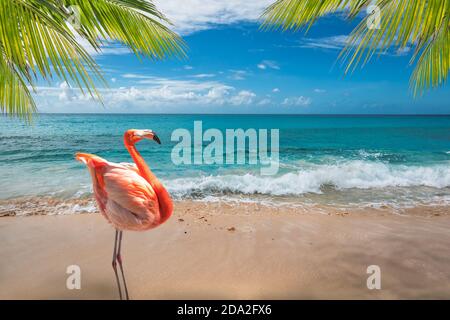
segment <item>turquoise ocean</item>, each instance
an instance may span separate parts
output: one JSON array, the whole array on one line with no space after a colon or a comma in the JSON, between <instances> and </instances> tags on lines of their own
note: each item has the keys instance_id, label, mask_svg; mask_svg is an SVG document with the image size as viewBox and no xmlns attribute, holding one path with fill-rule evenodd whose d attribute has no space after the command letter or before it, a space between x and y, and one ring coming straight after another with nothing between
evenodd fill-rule
<instances>
[{"instance_id":1,"label":"turquoise ocean","mask_svg":"<svg viewBox=\"0 0 450 320\"><path fill-rule=\"evenodd\" d=\"M79 151L93 153L114 162L132 162L123 144L123 134L128 128L153 129L161 139L162 145L149 141L140 142L137 147L151 168L161 179L175 199L192 199L198 201L260 202L274 205L281 204L304 205L319 204L343 207L380 206L406 207L421 205L448 205L450 201L450 116L314 116L292 115L154 115L132 114L39 114L30 125L18 120L0 117L0 200L4 206L19 200L24 201L42 197L62 200L87 199L91 197L91 183L89 174L85 167L74 160L74 153ZM173 129L184 128L193 133L194 121L202 121L203 129L216 128L225 133L225 129L279 129L279 170L276 175L264 176L260 174L260 165L204 165L175 165L171 159L172 148L178 143L170 140Z\"/></svg>"}]
</instances>

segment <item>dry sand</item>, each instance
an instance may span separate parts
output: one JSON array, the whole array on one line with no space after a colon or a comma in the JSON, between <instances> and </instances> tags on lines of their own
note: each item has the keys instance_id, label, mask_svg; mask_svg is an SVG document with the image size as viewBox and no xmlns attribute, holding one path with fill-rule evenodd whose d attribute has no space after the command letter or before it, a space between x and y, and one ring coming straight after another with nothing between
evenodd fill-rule
<instances>
[{"instance_id":1,"label":"dry sand","mask_svg":"<svg viewBox=\"0 0 450 320\"><path fill-rule=\"evenodd\" d=\"M125 232L123 254L130 294L133 299L330 299L450 298L450 211L448 207L432 208L415 208L396 215L390 209L339 211L328 208L306 210L284 207L275 208L253 204L237 205L183 201L176 203L174 215L165 225L145 233ZM0 217L0 299L117 299L118 295L111 260L114 231L99 214L75 214L67 215L20 217ZM66 285L66 267L75 264L81 267L81 290L67 290ZM367 275L366 270L369 265L378 265L381 269L381 290L369 290L366 285Z\"/></svg>"}]
</instances>

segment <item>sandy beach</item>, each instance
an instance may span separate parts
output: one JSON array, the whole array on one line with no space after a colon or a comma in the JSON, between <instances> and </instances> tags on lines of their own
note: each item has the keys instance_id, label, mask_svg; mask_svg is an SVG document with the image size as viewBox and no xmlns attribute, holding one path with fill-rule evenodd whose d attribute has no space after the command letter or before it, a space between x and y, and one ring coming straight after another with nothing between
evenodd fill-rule
<instances>
[{"instance_id":1,"label":"sandy beach","mask_svg":"<svg viewBox=\"0 0 450 320\"><path fill-rule=\"evenodd\" d=\"M176 203L173 217L163 226L144 233L126 232L124 236L124 264L132 299L375 299L450 298L450 232L450 211L448 207L428 207L408 209L399 214L388 208L344 211L327 208L305 210L291 207L273 207L256 204L232 204L184 201ZM0 217L0 299L117 299L118 295L111 265L111 259L114 231L98 213L46 216ZM67 290L66 285L66 267L77 264L81 269L81 290ZM369 265L378 265L381 269L381 290L369 290L366 285L368 275L365 271Z\"/></svg>"}]
</instances>

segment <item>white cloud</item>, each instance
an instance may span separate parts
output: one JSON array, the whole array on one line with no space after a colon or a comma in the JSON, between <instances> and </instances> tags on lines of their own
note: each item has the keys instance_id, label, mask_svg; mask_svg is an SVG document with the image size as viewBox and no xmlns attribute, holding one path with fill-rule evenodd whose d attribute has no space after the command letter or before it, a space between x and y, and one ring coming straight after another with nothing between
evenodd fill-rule
<instances>
[{"instance_id":1,"label":"white cloud","mask_svg":"<svg viewBox=\"0 0 450 320\"><path fill-rule=\"evenodd\" d=\"M246 90L242 90L236 95L232 97L231 96L230 102L231 104L236 105L247 105L251 104L256 96L256 94L250 91Z\"/></svg>"},{"instance_id":2,"label":"white cloud","mask_svg":"<svg viewBox=\"0 0 450 320\"><path fill-rule=\"evenodd\" d=\"M259 103L257 104L262 106L271 104L272 101L268 98L265 98L261 100L258 102Z\"/></svg>"},{"instance_id":3,"label":"white cloud","mask_svg":"<svg viewBox=\"0 0 450 320\"><path fill-rule=\"evenodd\" d=\"M196 92L208 90L212 88L223 87L230 89L235 89L232 87L224 84L220 82L215 81L185 80L165 78L160 77L148 76L141 76L135 81L136 85L145 85L146 87L150 86L150 88L159 88L166 87L178 92L179 91L191 91Z\"/></svg>"},{"instance_id":4,"label":"white cloud","mask_svg":"<svg viewBox=\"0 0 450 320\"><path fill-rule=\"evenodd\" d=\"M320 93L318 94L322 93L325 93L326 91L326 90L318 88L317 88L313 90L315 93Z\"/></svg>"},{"instance_id":5,"label":"white cloud","mask_svg":"<svg viewBox=\"0 0 450 320\"><path fill-rule=\"evenodd\" d=\"M211 81L178 80L154 77L150 78L138 80L138 84L147 86L141 87L133 87L111 92L111 102L118 103L125 101L133 102L137 100L145 101L145 105L175 105L186 104L221 105L233 98L232 94L234 88L219 82Z\"/></svg>"},{"instance_id":6,"label":"white cloud","mask_svg":"<svg viewBox=\"0 0 450 320\"><path fill-rule=\"evenodd\" d=\"M348 40L348 35L336 35L336 36L317 38L304 38L301 40L300 47L305 48L318 48L323 49L340 50L344 48Z\"/></svg>"},{"instance_id":7,"label":"white cloud","mask_svg":"<svg viewBox=\"0 0 450 320\"><path fill-rule=\"evenodd\" d=\"M231 74L229 77L230 79L235 80L245 80L245 79L248 74L248 72L244 70L228 70L232 73Z\"/></svg>"},{"instance_id":8,"label":"white cloud","mask_svg":"<svg viewBox=\"0 0 450 320\"><path fill-rule=\"evenodd\" d=\"M266 65L262 64L258 64L257 67L260 69L265 70L267 68Z\"/></svg>"},{"instance_id":9,"label":"white cloud","mask_svg":"<svg viewBox=\"0 0 450 320\"><path fill-rule=\"evenodd\" d=\"M308 106L310 105L312 101L311 98L303 96L299 96L297 97L293 97L285 98L282 104L288 106Z\"/></svg>"},{"instance_id":10,"label":"white cloud","mask_svg":"<svg viewBox=\"0 0 450 320\"><path fill-rule=\"evenodd\" d=\"M172 107L176 108L201 106L206 107L251 105L256 99L256 94L248 90L238 90L233 87L217 81L181 80L140 75L136 74L124 74L123 77L136 80L132 87L107 88L99 89L108 112L122 112L126 111L145 112L170 110ZM99 111L99 104L88 95L83 95L79 89L73 88L64 82L57 87L38 87L36 97L39 101L41 111L52 112L74 110L81 112L94 112Z\"/></svg>"},{"instance_id":11,"label":"white cloud","mask_svg":"<svg viewBox=\"0 0 450 320\"><path fill-rule=\"evenodd\" d=\"M280 89L279 88L275 88L271 91L274 93L276 93L280 92Z\"/></svg>"},{"instance_id":12,"label":"white cloud","mask_svg":"<svg viewBox=\"0 0 450 320\"><path fill-rule=\"evenodd\" d=\"M62 81L57 88L51 88L51 90L57 97L59 101L87 101L91 99L90 95L85 95L80 91L76 89L73 89L66 81Z\"/></svg>"},{"instance_id":13,"label":"white cloud","mask_svg":"<svg viewBox=\"0 0 450 320\"><path fill-rule=\"evenodd\" d=\"M61 89L59 94L58 96L59 100L72 100L74 97L75 96L72 90L66 81L63 81L59 86L60 90Z\"/></svg>"},{"instance_id":14,"label":"white cloud","mask_svg":"<svg viewBox=\"0 0 450 320\"><path fill-rule=\"evenodd\" d=\"M122 75L123 78L132 79L152 79L156 77L151 76L136 74L130 73L126 73Z\"/></svg>"},{"instance_id":15,"label":"white cloud","mask_svg":"<svg viewBox=\"0 0 450 320\"><path fill-rule=\"evenodd\" d=\"M193 67L189 65L185 65L183 68L186 70L191 70L195 67Z\"/></svg>"},{"instance_id":16,"label":"white cloud","mask_svg":"<svg viewBox=\"0 0 450 320\"><path fill-rule=\"evenodd\" d=\"M259 67L257 68L264 70L269 68L272 69L279 70L280 68L277 62L272 60L264 60L256 66Z\"/></svg>"},{"instance_id":17,"label":"white cloud","mask_svg":"<svg viewBox=\"0 0 450 320\"><path fill-rule=\"evenodd\" d=\"M111 77L111 82L114 83L118 80L117 79L113 77L112 79Z\"/></svg>"},{"instance_id":18,"label":"white cloud","mask_svg":"<svg viewBox=\"0 0 450 320\"><path fill-rule=\"evenodd\" d=\"M396 55L400 56L404 56L410 53L410 52L412 48L410 47L404 47L406 48L401 48L397 49L396 54Z\"/></svg>"},{"instance_id":19,"label":"white cloud","mask_svg":"<svg viewBox=\"0 0 450 320\"><path fill-rule=\"evenodd\" d=\"M310 48L328 50L340 50L344 49L350 39L350 35L338 35L334 36L318 38L303 38L298 46L302 48ZM380 49L378 53L382 55L395 56L404 56L410 53L411 47L399 48L395 49L396 48L381 49L381 45L377 48ZM360 43L360 39L354 43L352 43L352 46L355 47Z\"/></svg>"},{"instance_id":20,"label":"white cloud","mask_svg":"<svg viewBox=\"0 0 450 320\"><path fill-rule=\"evenodd\" d=\"M207 0L156 0L155 3L158 9L164 13L171 21L174 24L175 30L183 35L202 30L213 28L219 25L231 24L244 21L256 21L260 16L265 8L273 2L273 0Z\"/></svg>"},{"instance_id":21,"label":"white cloud","mask_svg":"<svg viewBox=\"0 0 450 320\"><path fill-rule=\"evenodd\" d=\"M210 78L215 77L215 74L207 73L205 74L199 74L191 75L191 77L196 78Z\"/></svg>"}]
</instances>

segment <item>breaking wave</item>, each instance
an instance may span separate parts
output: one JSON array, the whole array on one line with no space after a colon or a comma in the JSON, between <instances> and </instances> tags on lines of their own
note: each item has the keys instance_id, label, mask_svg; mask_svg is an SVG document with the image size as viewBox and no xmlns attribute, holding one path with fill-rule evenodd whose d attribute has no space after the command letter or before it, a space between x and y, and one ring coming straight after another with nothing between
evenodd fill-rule
<instances>
[{"instance_id":1,"label":"breaking wave","mask_svg":"<svg viewBox=\"0 0 450 320\"><path fill-rule=\"evenodd\" d=\"M318 165L275 176L261 176L253 174L236 174L212 175L197 177L185 177L165 181L170 192L176 197L180 198L199 195L215 194L219 193L224 194L230 193L241 194L290 195L301 195L307 193L323 193L324 188L330 187L337 190L354 189L377 189L389 187L428 187L441 189L450 187L450 165L418 166L392 165L380 162L372 162L355 160L344 163L331 165Z\"/></svg>"}]
</instances>

